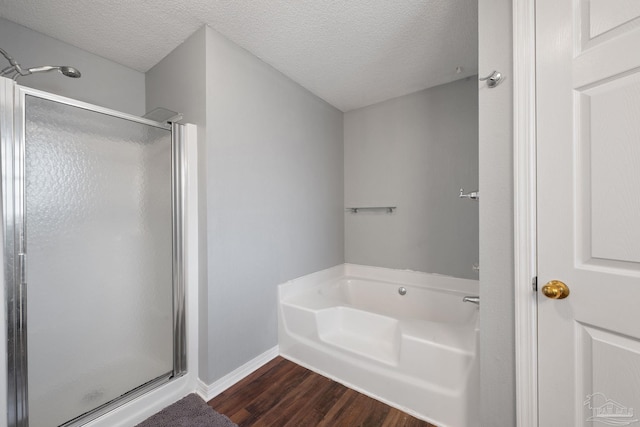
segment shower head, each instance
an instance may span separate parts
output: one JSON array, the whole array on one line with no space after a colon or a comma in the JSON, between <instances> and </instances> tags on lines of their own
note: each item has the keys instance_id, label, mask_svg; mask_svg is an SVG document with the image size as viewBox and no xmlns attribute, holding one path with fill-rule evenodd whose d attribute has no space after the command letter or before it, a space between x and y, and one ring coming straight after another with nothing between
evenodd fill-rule
<instances>
[{"instance_id":1,"label":"shower head","mask_svg":"<svg viewBox=\"0 0 640 427\"><path fill-rule=\"evenodd\" d=\"M35 67L24 70L23 69L24 73L18 73L18 75L14 76L14 81L18 77L22 75L27 75L36 73L41 72L58 71L62 74L68 77L73 78L77 78L81 77L80 71L73 67L69 66L41 66L39 67Z\"/></svg>"},{"instance_id":2,"label":"shower head","mask_svg":"<svg viewBox=\"0 0 640 427\"><path fill-rule=\"evenodd\" d=\"M81 77L80 71L73 67L69 66L45 66L35 67L27 69L23 69L7 52L0 48L0 54L11 64L0 71L0 76L7 76L11 75L12 80L17 80L18 77L40 72L57 71L68 77L75 78Z\"/></svg>"},{"instance_id":3,"label":"shower head","mask_svg":"<svg viewBox=\"0 0 640 427\"><path fill-rule=\"evenodd\" d=\"M73 67L69 66L61 66L59 71L64 75L71 78L80 78L81 76L81 72L77 69Z\"/></svg>"}]
</instances>

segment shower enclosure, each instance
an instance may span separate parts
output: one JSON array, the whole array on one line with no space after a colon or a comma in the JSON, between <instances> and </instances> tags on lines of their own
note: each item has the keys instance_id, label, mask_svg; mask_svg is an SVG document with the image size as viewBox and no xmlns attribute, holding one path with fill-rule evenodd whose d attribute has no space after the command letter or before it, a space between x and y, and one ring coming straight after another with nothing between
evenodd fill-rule
<instances>
[{"instance_id":1,"label":"shower enclosure","mask_svg":"<svg viewBox=\"0 0 640 427\"><path fill-rule=\"evenodd\" d=\"M156 387L186 373L182 219L183 212L182 125L159 123L23 87L0 77L0 127L2 171L4 278L7 324L7 409L9 426L74 426L83 424Z\"/></svg>"}]
</instances>

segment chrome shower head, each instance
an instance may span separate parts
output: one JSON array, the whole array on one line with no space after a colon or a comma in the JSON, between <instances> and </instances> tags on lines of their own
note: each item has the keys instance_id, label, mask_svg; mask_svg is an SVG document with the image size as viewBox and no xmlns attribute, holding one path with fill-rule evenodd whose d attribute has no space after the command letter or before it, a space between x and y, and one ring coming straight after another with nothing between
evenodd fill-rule
<instances>
[{"instance_id":1,"label":"chrome shower head","mask_svg":"<svg viewBox=\"0 0 640 427\"><path fill-rule=\"evenodd\" d=\"M21 76L26 75L42 72L57 71L64 75L68 77L75 78L81 77L80 71L73 67L67 66L42 66L30 68L14 76L14 80Z\"/></svg>"},{"instance_id":2,"label":"chrome shower head","mask_svg":"<svg viewBox=\"0 0 640 427\"><path fill-rule=\"evenodd\" d=\"M73 67L69 66L61 66L59 71L64 75L71 78L80 78L81 76L81 72L77 69Z\"/></svg>"},{"instance_id":3,"label":"chrome shower head","mask_svg":"<svg viewBox=\"0 0 640 427\"><path fill-rule=\"evenodd\" d=\"M7 52L0 48L0 54L11 64L0 71L0 76L11 76L12 80L17 80L18 77L40 72L57 71L68 77L75 78L81 77L80 71L73 67L69 66L45 66L35 67L27 69L23 69Z\"/></svg>"}]
</instances>

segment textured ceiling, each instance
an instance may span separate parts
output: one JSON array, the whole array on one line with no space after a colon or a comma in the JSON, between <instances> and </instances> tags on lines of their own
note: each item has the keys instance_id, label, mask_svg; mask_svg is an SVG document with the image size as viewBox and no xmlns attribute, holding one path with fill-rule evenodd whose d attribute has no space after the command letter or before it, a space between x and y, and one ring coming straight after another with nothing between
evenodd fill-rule
<instances>
[{"instance_id":1,"label":"textured ceiling","mask_svg":"<svg viewBox=\"0 0 640 427\"><path fill-rule=\"evenodd\" d=\"M186 39L203 24L207 24L320 97L340 109L346 111L478 73L477 72L477 0L164 0L0 0L0 16L45 34L140 71L145 72ZM459 75L455 70L457 66L463 67Z\"/></svg>"}]
</instances>

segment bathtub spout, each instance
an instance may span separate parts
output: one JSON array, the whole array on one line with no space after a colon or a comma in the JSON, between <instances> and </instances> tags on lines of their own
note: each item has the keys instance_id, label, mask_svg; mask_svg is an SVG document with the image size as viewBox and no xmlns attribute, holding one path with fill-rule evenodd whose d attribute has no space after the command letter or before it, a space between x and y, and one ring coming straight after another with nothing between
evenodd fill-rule
<instances>
[{"instance_id":1,"label":"bathtub spout","mask_svg":"<svg viewBox=\"0 0 640 427\"><path fill-rule=\"evenodd\" d=\"M480 300L479 296L467 296L463 297L463 302L469 302L478 305L480 304Z\"/></svg>"}]
</instances>

